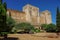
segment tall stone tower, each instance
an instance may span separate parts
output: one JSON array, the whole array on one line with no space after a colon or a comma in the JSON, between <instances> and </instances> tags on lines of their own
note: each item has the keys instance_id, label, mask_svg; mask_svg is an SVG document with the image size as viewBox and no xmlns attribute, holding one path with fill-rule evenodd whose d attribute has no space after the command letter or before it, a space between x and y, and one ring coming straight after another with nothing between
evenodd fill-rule
<instances>
[{"instance_id":1,"label":"tall stone tower","mask_svg":"<svg viewBox=\"0 0 60 40\"><path fill-rule=\"evenodd\" d=\"M46 10L42 12L40 18L41 25L42 24L48 24L52 23L51 14L48 10Z\"/></svg>"},{"instance_id":2,"label":"tall stone tower","mask_svg":"<svg viewBox=\"0 0 60 40\"><path fill-rule=\"evenodd\" d=\"M27 21L32 23L33 24L37 24L38 18L37 18L39 14L39 8L36 7L29 4L28 4L24 6L23 9L23 10L26 14L26 19Z\"/></svg>"}]
</instances>

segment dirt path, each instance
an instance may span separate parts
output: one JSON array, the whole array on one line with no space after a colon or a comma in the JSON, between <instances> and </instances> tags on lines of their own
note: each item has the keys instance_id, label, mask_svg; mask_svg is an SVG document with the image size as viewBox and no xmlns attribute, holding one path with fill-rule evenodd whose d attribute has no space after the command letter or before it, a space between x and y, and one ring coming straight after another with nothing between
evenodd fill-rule
<instances>
[{"instance_id":1,"label":"dirt path","mask_svg":"<svg viewBox=\"0 0 60 40\"><path fill-rule=\"evenodd\" d=\"M20 35L16 34L14 35L9 35L9 37L15 37L19 39L20 40L60 40L60 36L59 38L51 38L39 36L35 36L30 34L18 34Z\"/></svg>"}]
</instances>

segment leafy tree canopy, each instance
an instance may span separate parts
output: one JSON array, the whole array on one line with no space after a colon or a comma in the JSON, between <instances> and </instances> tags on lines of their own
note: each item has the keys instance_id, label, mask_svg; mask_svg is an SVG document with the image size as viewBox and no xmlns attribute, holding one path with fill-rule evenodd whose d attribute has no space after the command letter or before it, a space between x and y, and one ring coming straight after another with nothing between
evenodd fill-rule
<instances>
[{"instance_id":1,"label":"leafy tree canopy","mask_svg":"<svg viewBox=\"0 0 60 40\"><path fill-rule=\"evenodd\" d=\"M57 28L55 24L44 24L40 27L43 27L43 31L44 30L48 32L56 32L56 28Z\"/></svg>"},{"instance_id":2,"label":"leafy tree canopy","mask_svg":"<svg viewBox=\"0 0 60 40\"><path fill-rule=\"evenodd\" d=\"M16 28L19 29L33 29L34 27L29 23L20 23L16 25Z\"/></svg>"}]
</instances>

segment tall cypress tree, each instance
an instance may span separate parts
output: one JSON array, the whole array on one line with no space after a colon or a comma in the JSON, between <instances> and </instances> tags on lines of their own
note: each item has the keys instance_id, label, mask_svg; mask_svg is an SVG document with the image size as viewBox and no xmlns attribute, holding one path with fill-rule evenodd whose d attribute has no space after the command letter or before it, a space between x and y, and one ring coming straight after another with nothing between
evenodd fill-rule
<instances>
[{"instance_id":1,"label":"tall cypress tree","mask_svg":"<svg viewBox=\"0 0 60 40\"><path fill-rule=\"evenodd\" d=\"M7 12L7 5L5 1L3 5L5 9Z\"/></svg>"},{"instance_id":2,"label":"tall cypress tree","mask_svg":"<svg viewBox=\"0 0 60 40\"><path fill-rule=\"evenodd\" d=\"M0 0L1 5L2 4L2 0Z\"/></svg>"},{"instance_id":3,"label":"tall cypress tree","mask_svg":"<svg viewBox=\"0 0 60 40\"><path fill-rule=\"evenodd\" d=\"M56 19L57 31L59 34L60 30L60 14L58 6L57 9Z\"/></svg>"},{"instance_id":4,"label":"tall cypress tree","mask_svg":"<svg viewBox=\"0 0 60 40\"><path fill-rule=\"evenodd\" d=\"M5 31L6 31L6 7L5 9L6 4L5 7L2 2L2 0L0 0L0 32Z\"/></svg>"}]
</instances>

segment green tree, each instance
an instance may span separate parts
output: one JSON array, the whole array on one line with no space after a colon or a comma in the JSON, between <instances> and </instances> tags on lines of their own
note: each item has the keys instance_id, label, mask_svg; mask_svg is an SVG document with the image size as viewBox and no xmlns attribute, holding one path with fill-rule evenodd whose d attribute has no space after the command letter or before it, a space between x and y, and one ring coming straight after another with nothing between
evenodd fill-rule
<instances>
[{"instance_id":1,"label":"green tree","mask_svg":"<svg viewBox=\"0 0 60 40\"><path fill-rule=\"evenodd\" d=\"M5 33L6 35L9 31L10 33L15 24L15 22L11 17L10 15L8 18L7 13L7 6L5 2L3 3L2 4L2 0L0 0L0 33L5 35Z\"/></svg>"},{"instance_id":2,"label":"green tree","mask_svg":"<svg viewBox=\"0 0 60 40\"><path fill-rule=\"evenodd\" d=\"M5 1L3 5L7 12L7 5Z\"/></svg>"},{"instance_id":3,"label":"green tree","mask_svg":"<svg viewBox=\"0 0 60 40\"><path fill-rule=\"evenodd\" d=\"M56 23L58 31L60 31L60 15L59 8L57 8L57 12L56 19Z\"/></svg>"},{"instance_id":4,"label":"green tree","mask_svg":"<svg viewBox=\"0 0 60 40\"><path fill-rule=\"evenodd\" d=\"M45 30L47 32L56 32L56 25L54 24L43 24L42 26L44 31Z\"/></svg>"},{"instance_id":5,"label":"green tree","mask_svg":"<svg viewBox=\"0 0 60 40\"><path fill-rule=\"evenodd\" d=\"M4 34L6 34L7 33L3 33L1 32L6 32L7 30L6 19L6 12L7 12L5 8L7 8L3 6L7 6L2 4L5 4L1 2L3 1L1 0L0 1L0 33L5 35L6 36L3 37L7 37L8 36Z\"/></svg>"},{"instance_id":6,"label":"green tree","mask_svg":"<svg viewBox=\"0 0 60 40\"><path fill-rule=\"evenodd\" d=\"M45 30L48 32L56 32L56 25L54 24L48 24L48 25Z\"/></svg>"},{"instance_id":7,"label":"green tree","mask_svg":"<svg viewBox=\"0 0 60 40\"><path fill-rule=\"evenodd\" d=\"M0 0L0 4L2 4L2 0Z\"/></svg>"},{"instance_id":8,"label":"green tree","mask_svg":"<svg viewBox=\"0 0 60 40\"><path fill-rule=\"evenodd\" d=\"M42 30L45 30L47 28L48 24L42 24L41 27Z\"/></svg>"},{"instance_id":9,"label":"green tree","mask_svg":"<svg viewBox=\"0 0 60 40\"><path fill-rule=\"evenodd\" d=\"M6 31L6 10L2 3L2 0L0 0L0 32L5 31ZM3 29L4 29L4 30L3 31Z\"/></svg>"},{"instance_id":10,"label":"green tree","mask_svg":"<svg viewBox=\"0 0 60 40\"><path fill-rule=\"evenodd\" d=\"M33 25L32 25L29 23L20 23L16 25L15 28L18 29L26 31L30 31L34 29Z\"/></svg>"},{"instance_id":11,"label":"green tree","mask_svg":"<svg viewBox=\"0 0 60 40\"><path fill-rule=\"evenodd\" d=\"M13 28L15 25L15 21L12 17L8 16L10 17L7 17L7 22L6 20L7 26L7 32L11 32Z\"/></svg>"},{"instance_id":12,"label":"green tree","mask_svg":"<svg viewBox=\"0 0 60 40\"><path fill-rule=\"evenodd\" d=\"M59 33L60 31L60 12L58 11L60 11L58 7L57 8L56 20L57 29L57 33Z\"/></svg>"}]
</instances>

